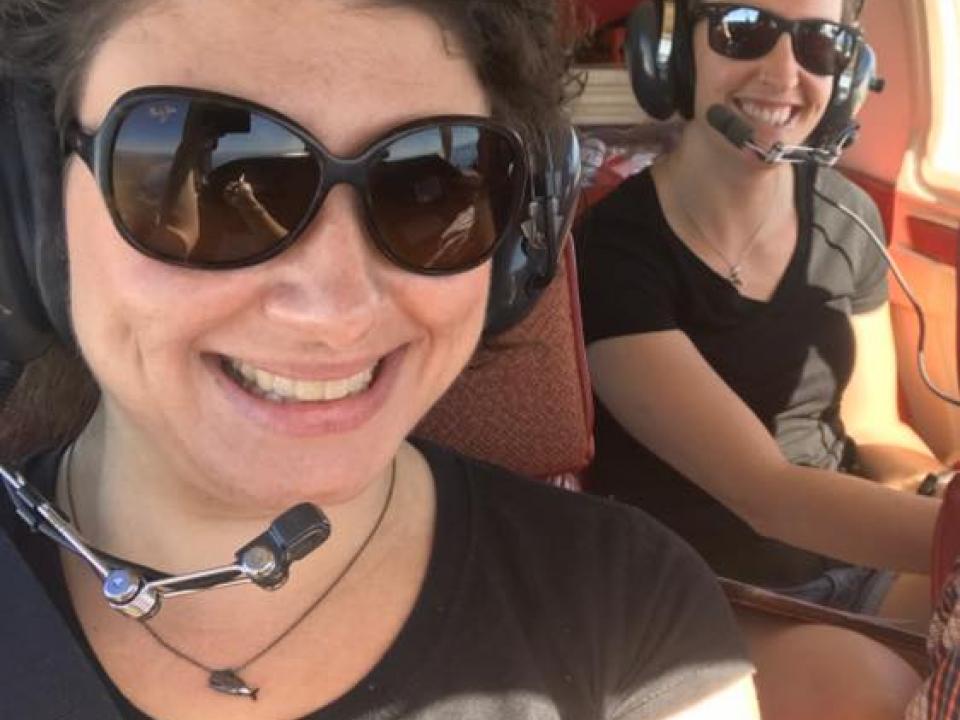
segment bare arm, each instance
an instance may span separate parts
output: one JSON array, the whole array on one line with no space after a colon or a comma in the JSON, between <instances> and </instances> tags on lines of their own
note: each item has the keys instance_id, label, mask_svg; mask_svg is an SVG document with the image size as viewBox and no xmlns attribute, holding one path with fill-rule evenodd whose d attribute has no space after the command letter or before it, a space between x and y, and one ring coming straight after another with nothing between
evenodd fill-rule
<instances>
[{"instance_id":1,"label":"bare arm","mask_svg":"<svg viewBox=\"0 0 960 720\"><path fill-rule=\"evenodd\" d=\"M748 523L758 533L808 550L858 564L922 573L929 571L932 536L940 501L896 491L855 477L790 465L762 423L704 360L685 333L675 330L607 339L592 344L588 350L591 374L598 397L630 434Z\"/></svg>"},{"instance_id":2,"label":"bare arm","mask_svg":"<svg viewBox=\"0 0 960 720\"><path fill-rule=\"evenodd\" d=\"M897 398L897 368L889 305L886 303L875 310L851 317L856 345L856 359L850 382L844 394L841 411L844 424L850 436L857 442L861 464L870 477L893 487L915 492L925 474L945 469L918 435L899 418Z\"/></svg>"}]
</instances>

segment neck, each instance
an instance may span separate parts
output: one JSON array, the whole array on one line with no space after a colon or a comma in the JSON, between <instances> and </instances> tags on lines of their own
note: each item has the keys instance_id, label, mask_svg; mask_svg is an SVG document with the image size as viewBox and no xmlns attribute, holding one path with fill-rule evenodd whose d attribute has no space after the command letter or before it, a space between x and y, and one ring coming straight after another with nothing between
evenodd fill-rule
<instances>
[{"instance_id":1,"label":"neck","mask_svg":"<svg viewBox=\"0 0 960 720\"><path fill-rule=\"evenodd\" d=\"M203 483L181 481L192 470L168 461L148 443L134 442L135 433L115 429L102 405L76 442L66 470L78 522L85 537L102 550L137 563L177 574L230 563L238 549L263 532L280 512L227 505L202 492ZM333 528L330 539L300 565L313 567L309 574L319 578L337 569L372 527L386 500L393 470L393 459L370 482L356 484L362 490L350 500L322 508ZM408 447L397 454L397 485L391 505L400 502L405 462L415 451ZM70 505L65 486L58 489L62 505Z\"/></svg>"},{"instance_id":2,"label":"neck","mask_svg":"<svg viewBox=\"0 0 960 720\"><path fill-rule=\"evenodd\" d=\"M655 179L695 217L704 230L709 229L716 242L725 248L732 249L760 222L769 216L791 210L780 193L786 188L792 188L792 169L786 164L766 166L731 145L725 146L723 138L706 136L694 123L688 123L677 147L655 170Z\"/></svg>"}]
</instances>

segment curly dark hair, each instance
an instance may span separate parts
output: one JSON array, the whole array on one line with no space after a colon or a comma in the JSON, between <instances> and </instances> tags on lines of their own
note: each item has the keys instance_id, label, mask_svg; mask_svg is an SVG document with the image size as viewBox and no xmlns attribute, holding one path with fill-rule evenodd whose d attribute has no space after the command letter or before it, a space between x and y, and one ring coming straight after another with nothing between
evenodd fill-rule
<instances>
[{"instance_id":1,"label":"curly dark hair","mask_svg":"<svg viewBox=\"0 0 960 720\"><path fill-rule=\"evenodd\" d=\"M577 84L569 71L580 21L573 0L357 0L372 6L402 6L416 9L435 19L445 31L452 32L462 45L490 99L494 116L509 122L528 139L536 138L542 130L564 122L562 106ZM0 0L0 72L35 78L52 86L56 97L58 118L62 120L75 104L88 63L111 29L155 0Z\"/></svg>"},{"instance_id":2,"label":"curly dark hair","mask_svg":"<svg viewBox=\"0 0 960 720\"><path fill-rule=\"evenodd\" d=\"M574 0L355 0L370 6L403 6L418 10L435 19L443 30L451 34L471 62L491 102L493 114L516 128L535 148L542 133L566 122L562 105L576 85L569 70L580 19L574 9ZM113 28L158 0L0 0L0 74L31 80L53 90L56 116L61 125L74 111L90 61ZM96 402L98 390L77 351L56 345L43 357L29 365L0 413L0 462L14 462L32 452L70 440L81 428Z\"/></svg>"}]
</instances>

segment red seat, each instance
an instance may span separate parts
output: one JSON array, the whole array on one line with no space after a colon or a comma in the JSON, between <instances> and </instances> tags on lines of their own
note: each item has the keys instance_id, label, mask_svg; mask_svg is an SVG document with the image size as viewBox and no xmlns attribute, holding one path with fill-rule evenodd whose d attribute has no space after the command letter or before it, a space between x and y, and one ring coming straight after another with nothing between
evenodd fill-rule
<instances>
[{"instance_id":1,"label":"red seat","mask_svg":"<svg viewBox=\"0 0 960 720\"><path fill-rule=\"evenodd\" d=\"M956 559L960 553L960 482L952 482L948 488L938 517L934 541L931 580L932 601L936 607L942 590L953 569Z\"/></svg>"},{"instance_id":2,"label":"red seat","mask_svg":"<svg viewBox=\"0 0 960 720\"><path fill-rule=\"evenodd\" d=\"M573 245L569 241L565 246L557 275L528 317L507 332L482 342L467 368L414 433L474 457L480 458L527 476L551 480L567 486L578 487L574 477L592 460L593 403L583 341Z\"/></svg>"}]
</instances>

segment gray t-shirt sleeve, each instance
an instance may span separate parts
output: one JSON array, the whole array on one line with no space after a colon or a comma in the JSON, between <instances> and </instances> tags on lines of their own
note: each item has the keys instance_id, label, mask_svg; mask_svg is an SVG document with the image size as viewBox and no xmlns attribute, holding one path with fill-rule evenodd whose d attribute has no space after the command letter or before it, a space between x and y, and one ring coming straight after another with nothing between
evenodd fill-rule
<instances>
[{"instance_id":1,"label":"gray t-shirt sleeve","mask_svg":"<svg viewBox=\"0 0 960 720\"><path fill-rule=\"evenodd\" d=\"M877 308L888 300L888 266L884 256L865 230L856 222L830 205L829 201L843 206L859 217L872 231L880 241L886 244L884 225L877 206L865 191L835 171L831 170L822 172L817 184L817 191L823 204L821 219L825 231L835 245L851 259L854 291L851 297L851 313L856 314L868 312Z\"/></svg>"}]
</instances>

